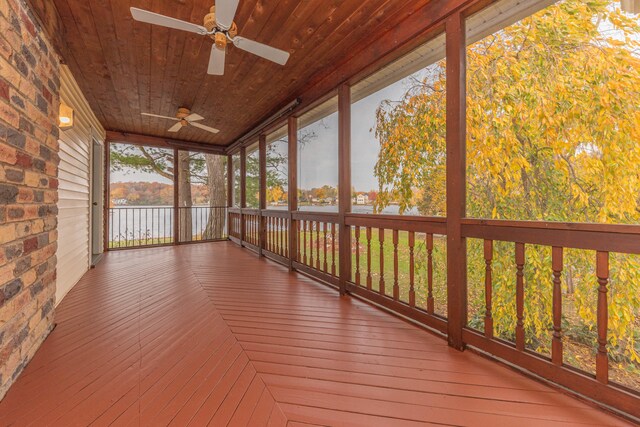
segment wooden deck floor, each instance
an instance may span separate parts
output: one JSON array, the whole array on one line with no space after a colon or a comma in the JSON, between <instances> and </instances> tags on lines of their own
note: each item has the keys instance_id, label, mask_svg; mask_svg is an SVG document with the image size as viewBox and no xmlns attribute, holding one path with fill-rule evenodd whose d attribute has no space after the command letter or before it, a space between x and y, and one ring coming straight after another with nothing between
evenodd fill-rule
<instances>
[{"instance_id":1,"label":"wooden deck floor","mask_svg":"<svg viewBox=\"0 0 640 427\"><path fill-rule=\"evenodd\" d=\"M96 269L89 272L61 303L57 312L57 326L0 405L0 425L193 425L197 426L252 425L360 425L366 426L453 425L515 426L623 425L621 420L472 353L450 350L443 340L354 299L338 297L335 292L227 242L109 253Z\"/></svg>"}]
</instances>

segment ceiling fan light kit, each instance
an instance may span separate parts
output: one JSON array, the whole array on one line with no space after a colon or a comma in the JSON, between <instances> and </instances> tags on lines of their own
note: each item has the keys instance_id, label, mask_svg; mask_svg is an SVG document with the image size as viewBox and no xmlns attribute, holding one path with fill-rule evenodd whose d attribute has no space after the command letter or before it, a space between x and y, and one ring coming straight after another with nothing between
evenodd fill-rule
<instances>
[{"instance_id":1,"label":"ceiling fan light kit","mask_svg":"<svg viewBox=\"0 0 640 427\"><path fill-rule=\"evenodd\" d=\"M237 25L233 20L240 0L215 0L215 5L210 8L210 12L203 17L203 25L198 25L134 7L129 8L134 20L147 23L190 32L210 37L214 42L211 49L208 67L208 74L215 75L223 75L227 43L230 42L238 48L284 66L289 59L289 52L284 51L237 35Z\"/></svg>"},{"instance_id":2,"label":"ceiling fan light kit","mask_svg":"<svg viewBox=\"0 0 640 427\"><path fill-rule=\"evenodd\" d=\"M182 107L178 109L175 117L166 116L149 113L140 113L145 116L166 119L176 121L176 123L168 129L168 132L174 133L185 127L190 125L214 134L219 132L219 130L197 122L205 119L201 116L199 114L193 113L187 108Z\"/></svg>"}]
</instances>

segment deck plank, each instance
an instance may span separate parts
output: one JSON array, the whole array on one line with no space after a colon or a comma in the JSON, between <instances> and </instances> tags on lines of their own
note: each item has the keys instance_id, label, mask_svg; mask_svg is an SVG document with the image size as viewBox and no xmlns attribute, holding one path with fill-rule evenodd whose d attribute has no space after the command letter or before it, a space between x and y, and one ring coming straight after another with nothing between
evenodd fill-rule
<instances>
[{"instance_id":1,"label":"deck plank","mask_svg":"<svg viewBox=\"0 0 640 427\"><path fill-rule=\"evenodd\" d=\"M451 350L444 340L360 301L338 295L332 290L229 243L205 244L112 252L80 281L57 308L55 328L0 405L0 425L151 425L310 426L314 425L367 426L460 425L626 425L624 421L475 354Z\"/></svg>"}]
</instances>

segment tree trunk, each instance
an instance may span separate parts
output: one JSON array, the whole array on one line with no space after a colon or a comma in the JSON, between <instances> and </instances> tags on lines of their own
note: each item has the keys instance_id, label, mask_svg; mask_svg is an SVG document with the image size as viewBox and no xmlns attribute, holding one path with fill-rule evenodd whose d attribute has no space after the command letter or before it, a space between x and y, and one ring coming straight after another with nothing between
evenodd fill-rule
<instances>
[{"instance_id":1,"label":"tree trunk","mask_svg":"<svg viewBox=\"0 0 640 427\"><path fill-rule=\"evenodd\" d=\"M192 214L191 210L192 204L191 181L190 166L190 152L180 150L178 156L178 168L179 173L178 188L178 205L180 209L178 209L179 226L179 242L187 242L191 241L193 237L192 226Z\"/></svg>"},{"instance_id":2,"label":"tree trunk","mask_svg":"<svg viewBox=\"0 0 640 427\"><path fill-rule=\"evenodd\" d=\"M208 239L220 239L224 237L224 233L226 218L226 211L224 208L227 202L226 193L226 176L225 171L226 157L212 154L205 154L205 160L207 168L207 180L209 196L209 202L210 210L206 228L204 232L203 238Z\"/></svg>"}]
</instances>

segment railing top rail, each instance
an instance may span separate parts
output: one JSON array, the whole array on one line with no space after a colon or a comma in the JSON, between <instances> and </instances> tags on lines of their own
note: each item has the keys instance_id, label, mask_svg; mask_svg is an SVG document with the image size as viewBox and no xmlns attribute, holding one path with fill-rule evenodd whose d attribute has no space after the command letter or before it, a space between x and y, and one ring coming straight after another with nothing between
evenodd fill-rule
<instances>
[{"instance_id":1,"label":"railing top rail","mask_svg":"<svg viewBox=\"0 0 640 427\"><path fill-rule=\"evenodd\" d=\"M289 211L285 210L262 210L261 212L261 216L266 217L271 217L288 218L289 216Z\"/></svg>"},{"instance_id":2,"label":"railing top rail","mask_svg":"<svg viewBox=\"0 0 640 427\"><path fill-rule=\"evenodd\" d=\"M216 206L200 205L196 205L198 206L182 207L178 207L178 209L225 209L228 207L224 206Z\"/></svg>"},{"instance_id":3,"label":"railing top rail","mask_svg":"<svg viewBox=\"0 0 640 427\"><path fill-rule=\"evenodd\" d=\"M640 237L635 226L625 225L533 222L524 221L474 220L465 219L462 225L462 236L470 238L479 238L483 239L570 248L622 253L636 254L640 253Z\"/></svg>"},{"instance_id":4,"label":"railing top rail","mask_svg":"<svg viewBox=\"0 0 640 427\"><path fill-rule=\"evenodd\" d=\"M300 211L292 212L292 218L296 220L305 220L325 222L332 223L338 223L339 219L338 213L318 212Z\"/></svg>"},{"instance_id":5,"label":"railing top rail","mask_svg":"<svg viewBox=\"0 0 640 427\"><path fill-rule=\"evenodd\" d=\"M259 215L260 211L259 209L249 208L242 208L241 211L242 214L251 215Z\"/></svg>"},{"instance_id":6,"label":"railing top rail","mask_svg":"<svg viewBox=\"0 0 640 427\"><path fill-rule=\"evenodd\" d=\"M512 227L532 229L560 230L573 231L582 231L627 234L636 234L640 235L640 225L632 224L606 224L590 223L570 222L536 221L508 220L480 219L470 218L466 218L461 221L463 225L480 225L494 227Z\"/></svg>"},{"instance_id":7,"label":"railing top rail","mask_svg":"<svg viewBox=\"0 0 640 427\"><path fill-rule=\"evenodd\" d=\"M446 234L446 219L437 217L416 217L396 215L348 214L345 217L345 223L349 226L357 226L407 231L422 232L440 234Z\"/></svg>"}]
</instances>

